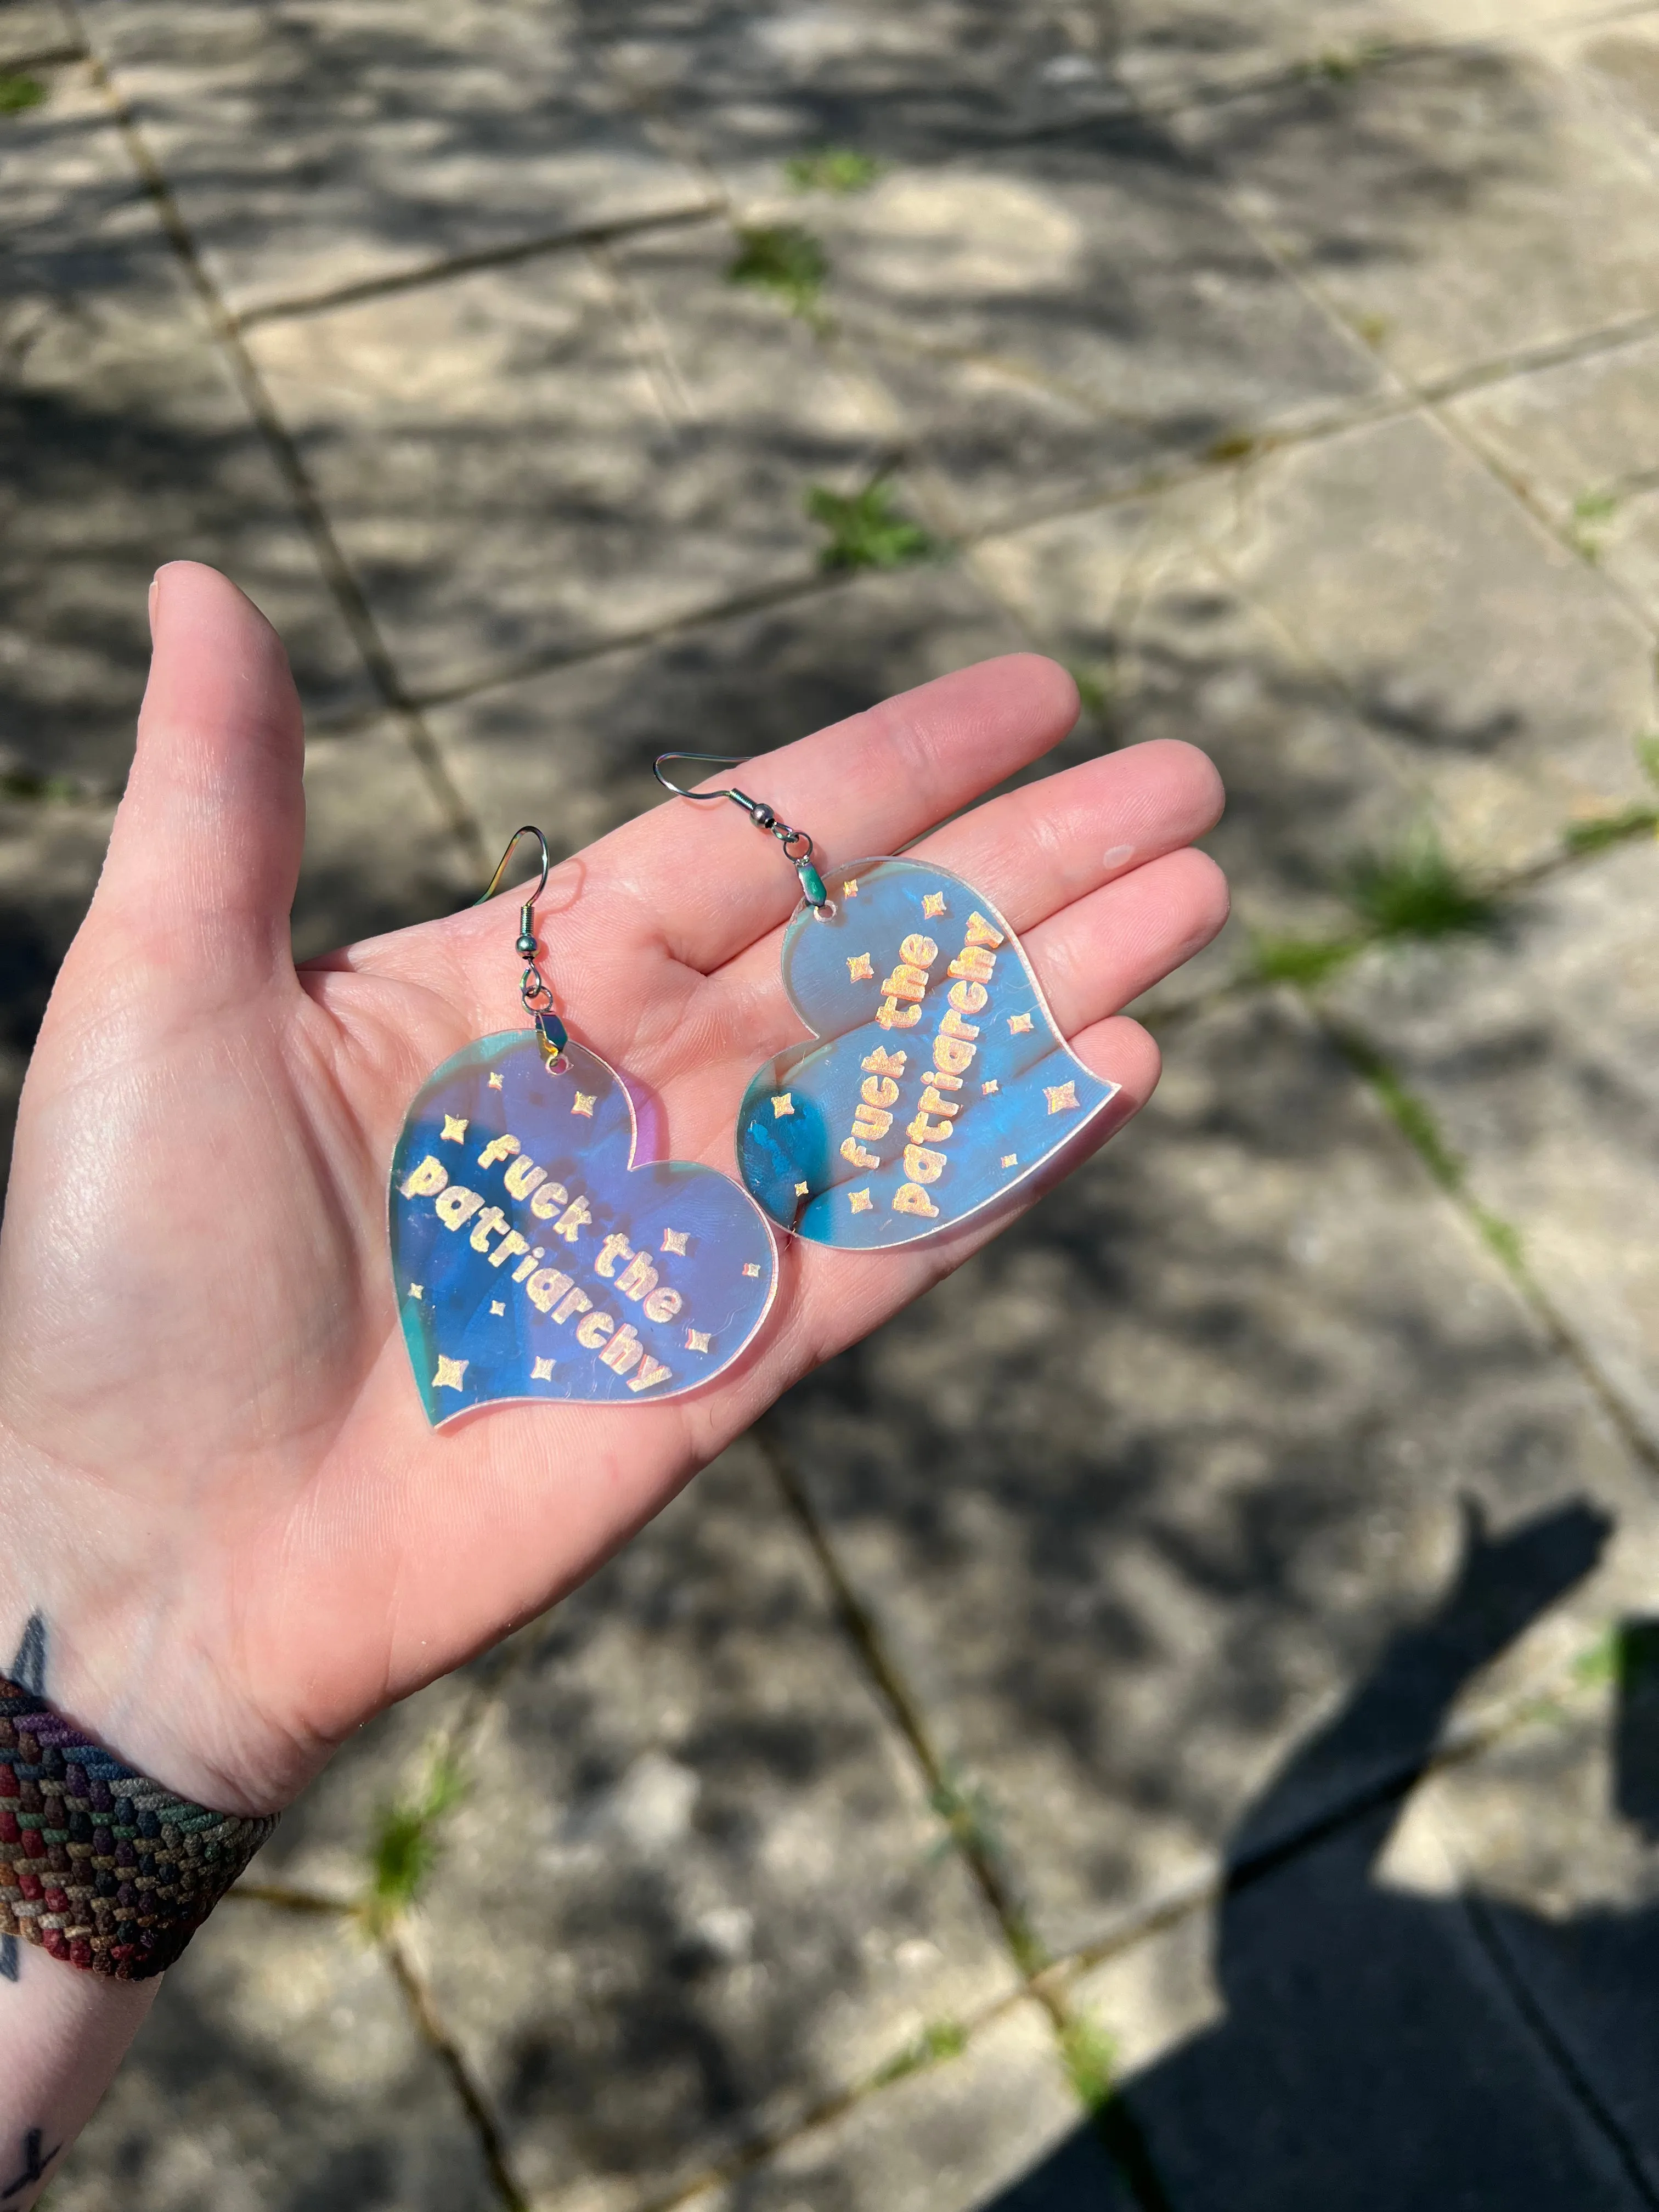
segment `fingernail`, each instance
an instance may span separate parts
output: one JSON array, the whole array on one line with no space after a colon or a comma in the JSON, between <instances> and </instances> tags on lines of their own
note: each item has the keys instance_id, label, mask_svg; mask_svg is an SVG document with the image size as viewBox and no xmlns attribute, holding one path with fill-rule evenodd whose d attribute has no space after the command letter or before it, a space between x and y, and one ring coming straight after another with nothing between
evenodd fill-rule
<instances>
[{"instance_id":1,"label":"fingernail","mask_svg":"<svg viewBox=\"0 0 1659 2212\"><path fill-rule=\"evenodd\" d=\"M148 615L152 642L154 646L156 612L159 600L160 583L160 571L152 579L148 593Z\"/></svg>"}]
</instances>

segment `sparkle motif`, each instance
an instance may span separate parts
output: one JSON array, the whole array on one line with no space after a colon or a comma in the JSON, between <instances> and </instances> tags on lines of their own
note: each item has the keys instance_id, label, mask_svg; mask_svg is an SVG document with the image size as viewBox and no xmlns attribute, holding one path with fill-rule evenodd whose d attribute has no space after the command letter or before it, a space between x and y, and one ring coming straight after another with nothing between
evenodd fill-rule
<instances>
[{"instance_id":1,"label":"sparkle motif","mask_svg":"<svg viewBox=\"0 0 1659 2212\"><path fill-rule=\"evenodd\" d=\"M468 1126L468 1120L445 1115L441 1139L462 1144L465 1140Z\"/></svg>"},{"instance_id":2,"label":"sparkle motif","mask_svg":"<svg viewBox=\"0 0 1659 2212\"><path fill-rule=\"evenodd\" d=\"M805 1182L797 1182L794 1186L794 1193L797 1197L808 1195L810 1185Z\"/></svg>"},{"instance_id":3,"label":"sparkle motif","mask_svg":"<svg viewBox=\"0 0 1659 2212\"><path fill-rule=\"evenodd\" d=\"M1008 1020L1008 1028L1011 1034L1024 1034L1031 1032L1033 1026L1033 1016L1029 1012L1009 1016Z\"/></svg>"},{"instance_id":4,"label":"sparkle motif","mask_svg":"<svg viewBox=\"0 0 1659 2212\"><path fill-rule=\"evenodd\" d=\"M499 1091L503 1086L502 1079L499 1072L492 1071L488 1078L488 1087Z\"/></svg>"},{"instance_id":5,"label":"sparkle motif","mask_svg":"<svg viewBox=\"0 0 1659 2212\"><path fill-rule=\"evenodd\" d=\"M842 884L842 896L848 900L857 896L859 886L856 878L848 878Z\"/></svg>"},{"instance_id":6,"label":"sparkle motif","mask_svg":"<svg viewBox=\"0 0 1659 2212\"><path fill-rule=\"evenodd\" d=\"M982 1096L990 1096L994 1094L1000 1090L1000 1085L994 1078L983 1083L981 1086Z\"/></svg>"},{"instance_id":7,"label":"sparkle motif","mask_svg":"<svg viewBox=\"0 0 1659 2212\"><path fill-rule=\"evenodd\" d=\"M743 1273L746 1278L759 1279L762 1271L758 1263L750 1262L744 1265Z\"/></svg>"},{"instance_id":8,"label":"sparkle motif","mask_svg":"<svg viewBox=\"0 0 1659 2212\"><path fill-rule=\"evenodd\" d=\"M1018 1155L1012 1153L1001 1155L1000 1164L1005 1169L1010 1169L1018 1165Z\"/></svg>"},{"instance_id":9,"label":"sparkle motif","mask_svg":"<svg viewBox=\"0 0 1659 2212\"><path fill-rule=\"evenodd\" d=\"M1048 1103L1048 1112L1051 1115L1076 1108L1078 1104L1074 1081L1069 1080L1062 1085L1045 1088L1045 1094Z\"/></svg>"},{"instance_id":10,"label":"sparkle motif","mask_svg":"<svg viewBox=\"0 0 1659 2212\"><path fill-rule=\"evenodd\" d=\"M866 1188L849 1194L849 1205L851 1212L860 1212L871 1210L872 1204L872 1192Z\"/></svg>"},{"instance_id":11,"label":"sparkle motif","mask_svg":"<svg viewBox=\"0 0 1659 2212\"><path fill-rule=\"evenodd\" d=\"M554 1363L550 1358L538 1357L532 1361L532 1379L535 1381L547 1381L552 1379Z\"/></svg>"},{"instance_id":12,"label":"sparkle motif","mask_svg":"<svg viewBox=\"0 0 1659 2212\"><path fill-rule=\"evenodd\" d=\"M503 1303L499 1301L492 1301L489 1310L492 1316L504 1317L506 1310Z\"/></svg>"},{"instance_id":13,"label":"sparkle motif","mask_svg":"<svg viewBox=\"0 0 1659 2212\"><path fill-rule=\"evenodd\" d=\"M871 956L866 952L848 957L847 963L850 981L872 980L874 973Z\"/></svg>"},{"instance_id":14,"label":"sparkle motif","mask_svg":"<svg viewBox=\"0 0 1659 2212\"><path fill-rule=\"evenodd\" d=\"M690 1232L683 1232L665 1227L660 1249L664 1254L684 1255L687 1253Z\"/></svg>"},{"instance_id":15,"label":"sparkle motif","mask_svg":"<svg viewBox=\"0 0 1659 2212\"><path fill-rule=\"evenodd\" d=\"M437 1367L431 1388L449 1388L459 1391L463 1389L463 1377L470 1361L464 1359L453 1359L441 1354L437 1357Z\"/></svg>"},{"instance_id":16,"label":"sparkle motif","mask_svg":"<svg viewBox=\"0 0 1659 2212\"><path fill-rule=\"evenodd\" d=\"M685 1342L687 1350L696 1352L706 1354L710 1351L711 1334L687 1328Z\"/></svg>"},{"instance_id":17,"label":"sparkle motif","mask_svg":"<svg viewBox=\"0 0 1659 2212\"><path fill-rule=\"evenodd\" d=\"M423 1295L423 1285L419 1283L410 1283L408 1291L408 1295L417 1301L421 1299Z\"/></svg>"},{"instance_id":18,"label":"sparkle motif","mask_svg":"<svg viewBox=\"0 0 1659 2212\"><path fill-rule=\"evenodd\" d=\"M779 1119L792 1115L794 1110L790 1093L786 1091L774 1095L771 1102L775 1119Z\"/></svg>"},{"instance_id":19,"label":"sparkle motif","mask_svg":"<svg viewBox=\"0 0 1659 2212\"><path fill-rule=\"evenodd\" d=\"M584 1094L577 1091L574 1096L571 1109L573 1114L592 1119L597 1095Z\"/></svg>"},{"instance_id":20,"label":"sparkle motif","mask_svg":"<svg viewBox=\"0 0 1659 2212\"><path fill-rule=\"evenodd\" d=\"M935 918L945 915L946 911L945 901L943 893L927 893L922 897L922 912L925 918Z\"/></svg>"}]
</instances>

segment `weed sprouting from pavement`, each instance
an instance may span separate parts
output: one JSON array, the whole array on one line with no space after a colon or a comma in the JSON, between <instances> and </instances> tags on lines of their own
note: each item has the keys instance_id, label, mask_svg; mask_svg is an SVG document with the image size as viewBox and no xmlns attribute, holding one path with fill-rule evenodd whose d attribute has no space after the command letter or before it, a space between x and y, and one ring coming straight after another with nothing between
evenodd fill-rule
<instances>
[{"instance_id":1,"label":"weed sprouting from pavement","mask_svg":"<svg viewBox=\"0 0 1659 2212\"><path fill-rule=\"evenodd\" d=\"M798 192L820 191L844 197L870 189L882 175L884 165L875 157L851 148L823 147L790 158L783 166L787 181Z\"/></svg>"},{"instance_id":2,"label":"weed sprouting from pavement","mask_svg":"<svg viewBox=\"0 0 1659 2212\"><path fill-rule=\"evenodd\" d=\"M1350 82L1388 60L1393 50L1389 41L1374 38L1345 46L1335 46L1325 49L1302 65L1301 75L1334 84Z\"/></svg>"},{"instance_id":3,"label":"weed sprouting from pavement","mask_svg":"<svg viewBox=\"0 0 1659 2212\"><path fill-rule=\"evenodd\" d=\"M1470 882L1448 857L1433 833L1423 832L1394 854L1363 855L1352 867L1348 897L1355 910L1377 939L1433 939L1486 933L1495 926L1499 912L1495 898Z\"/></svg>"},{"instance_id":4,"label":"weed sprouting from pavement","mask_svg":"<svg viewBox=\"0 0 1659 2212\"><path fill-rule=\"evenodd\" d=\"M770 292L797 314L808 315L817 307L830 269L828 256L820 240L802 225L782 224L740 228L737 233L738 252L726 273L731 283Z\"/></svg>"},{"instance_id":5,"label":"weed sprouting from pavement","mask_svg":"<svg viewBox=\"0 0 1659 2212\"><path fill-rule=\"evenodd\" d=\"M1659 805L1634 802L1610 814L1583 817L1568 823L1561 832L1563 846L1570 853L1580 855L1591 854L1645 834L1659 832Z\"/></svg>"},{"instance_id":6,"label":"weed sprouting from pavement","mask_svg":"<svg viewBox=\"0 0 1659 2212\"><path fill-rule=\"evenodd\" d=\"M926 2068L959 2055L968 2045L967 2030L952 2020L941 2020L926 2024L918 2037L878 2070L872 2080L872 2087L886 2087Z\"/></svg>"},{"instance_id":7,"label":"weed sprouting from pavement","mask_svg":"<svg viewBox=\"0 0 1659 2212\"><path fill-rule=\"evenodd\" d=\"M1060 2052L1063 2063L1075 2094L1087 2112L1095 2116L1110 2103L1115 2094L1115 2051L1111 2038L1096 2022L1078 2014L1065 2021L1060 2031Z\"/></svg>"},{"instance_id":8,"label":"weed sprouting from pavement","mask_svg":"<svg viewBox=\"0 0 1659 2212\"><path fill-rule=\"evenodd\" d=\"M465 1791L458 1761L447 1747L437 1746L429 1754L426 1774L418 1790L383 1809L368 1854L369 1881L361 1907L362 1920L372 1933L381 1934L416 1901L437 1863L441 1845L441 1824L459 1802Z\"/></svg>"},{"instance_id":9,"label":"weed sprouting from pavement","mask_svg":"<svg viewBox=\"0 0 1659 2212\"><path fill-rule=\"evenodd\" d=\"M25 73L0 71L0 115L19 113L40 104L46 98L46 88L40 80Z\"/></svg>"},{"instance_id":10,"label":"weed sprouting from pavement","mask_svg":"<svg viewBox=\"0 0 1659 2212\"><path fill-rule=\"evenodd\" d=\"M1585 560L1594 564L1599 561L1607 532L1620 506L1616 494L1599 489L1584 492L1574 501L1569 533L1575 548Z\"/></svg>"},{"instance_id":11,"label":"weed sprouting from pavement","mask_svg":"<svg viewBox=\"0 0 1659 2212\"><path fill-rule=\"evenodd\" d=\"M828 542L820 553L820 566L828 570L867 568L890 570L935 557L944 550L925 528L902 514L895 506L893 494L884 478L878 477L857 494L842 495L820 485L809 486L805 497L805 512L828 532Z\"/></svg>"},{"instance_id":12,"label":"weed sprouting from pavement","mask_svg":"<svg viewBox=\"0 0 1659 2212\"><path fill-rule=\"evenodd\" d=\"M1346 965L1363 950L1367 939L1353 935L1328 938L1273 936L1257 933L1251 940L1251 972L1255 981L1264 984L1287 983L1304 989L1316 989Z\"/></svg>"}]
</instances>

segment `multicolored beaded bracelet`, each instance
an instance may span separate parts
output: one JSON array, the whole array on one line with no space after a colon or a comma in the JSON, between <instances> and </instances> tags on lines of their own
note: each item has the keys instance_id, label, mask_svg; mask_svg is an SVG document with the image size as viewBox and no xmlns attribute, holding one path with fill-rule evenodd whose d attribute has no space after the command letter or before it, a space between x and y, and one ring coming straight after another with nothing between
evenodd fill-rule
<instances>
[{"instance_id":1,"label":"multicolored beaded bracelet","mask_svg":"<svg viewBox=\"0 0 1659 2212\"><path fill-rule=\"evenodd\" d=\"M276 1820L221 1814L182 1799L128 1767L28 1691L0 1675L0 1933L20 1936L75 1966L129 1981L151 1978L175 1961L203 1921L270 1835Z\"/></svg>"}]
</instances>

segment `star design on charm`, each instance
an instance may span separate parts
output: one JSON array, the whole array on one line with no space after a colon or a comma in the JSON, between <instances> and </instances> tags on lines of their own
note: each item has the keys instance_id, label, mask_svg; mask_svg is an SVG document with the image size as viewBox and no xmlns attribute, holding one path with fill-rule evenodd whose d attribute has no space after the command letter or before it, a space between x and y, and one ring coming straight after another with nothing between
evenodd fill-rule
<instances>
[{"instance_id":1,"label":"star design on charm","mask_svg":"<svg viewBox=\"0 0 1659 2212\"><path fill-rule=\"evenodd\" d=\"M809 1192L809 1184L805 1182L797 1182L794 1186L794 1193L797 1197L806 1196Z\"/></svg>"},{"instance_id":2,"label":"star design on charm","mask_svg":"<svg viewBox=\"0 0 1659 2212\"><path fill-rule=\"evenodd\" d=\"M993 1078L981 1085L981 1096L992 1096L1000 1091L1000 1083Z\"/></svg>"},{"instance_id":3,"label":"star design on charm","mask_svg":"<svg viewBox=\"0 0 1659 2212\"><path fill-rule=\"evenodd\" d=\"M535 1381L547 1381L552 1379L554 1363L550 1358L538 1357L533 1360L532 1369L532 1379Z\"/></svg>"},{"instance_id":4,"label":"star design on charm","mask_svg":"<svg viewBox=\"0 0 1659 2212\"><path fill-rule=\"evenodd\" d=\"M863 1212L872 1209L872 1200L871 1191L866 1188L849 1194L849 1208L854 1212Z\"/></svg>"},{"instance_id":5,"label":"star design on charm","mask_svg":"<svg viewBox=\"0 0 1659 2212\"><path fill-rule=\"evenodd\" d=\"M573 1114L592 1119L597 1095L584 1094L577 1091L574 1097L571 1110Z\"/></svg>"},{"instance_id":6,"label":"star design on charm","mask_svg":"<svg viewBox=\"0 0 1659 2212\"><path fill-rule=\"evenodd\" d=\"M925 918L933 919L945 915L946 911L945 899L942 893L925 893L922 898L922 912Z\"/></svg>"},{"instance_id":7,"label":"star design on charm","mask_svg":"<svg viewBox=\"0 0 1659 2212\"><path fill-rule=\"evenodd\" d=\"M446 1115L441 1139L459 1144L465 1142L468 1127L468 1120Z\"/></svg>"},{"instance_id":8,"label":"star design on charm","mask_svg":"<svg viewBox=\"0 0 1659 2212\"><path fill-rule=\"evenodd\" d=\"M464 1376L470 1361L464 1359L456 1359L440 1354L437 1360L437 1368L431 1384L434 1389L448 1388L459 1392L462 1390Z\"/></svg>"},{"instance_id":9,"label":"star design on charm","mask_svg":"<svg viewBox=\"0 0 1659 2212\"><path fill-rule=\"evenodd\" d=\"M1048 1112L1052 1115L1076 1108L1079 1103L1076 1096L1074 1081L1068 1081L1057 1086L1045 1087L1045 1094L1048 1103Z\"/></svg>"},{"instance_id":10,"label":"star design on charm","mask_svg":"<svg viewBox=\"0 0 1659 2212\"><path fill-rule=\"evenodd\" d=\"M1010 1169L1018 1165L1018 1156L1012 1152L1000 1157L1000 1164L1003 1169Z\"/></svg>"},{"instance_id":11,"label":"star design on charm","mask_svg":"<svg viewBox=\"0 0 1659 2212\"><path fill-rule=\"evenodd\" d=\"M744 1263L742 1272L746 1278L759 1279L763 1271L757 1262Z\"/></svg>"},{"instance_id":12,"label":"star design on charm","mask_svg":"<svg viewBox=\"0 0 1659 2212\"><path fill-rule=\"evenodd\" d=\"M1033 1029L1033 1016L1027 1012L1008 1017L1008 1028L1011 1034L1029 1034Z\"/></svg>"},{"instance_id":13,"label":"star design on charm","mask_svg":"<svg viewBox=\"0 0 1659 2212\"><path fill-rule=\"evenodd\" d=\"M771 1101L775 1120L793 1115L794 1111L791 1093L787 1091L774 1096Z\"/></svg>"},{"instance_id":14,"label":"star design on charm","mask_svg":"<svg viewBox=\"0 0 1659 2212\"><path fill-rule=\"evenodd\" d=\"M423 1286L421 1283L412 1282L408 1286L408 1296L417 1301L421 1299L423 1294Z\"/></svg>"},{"instance_id":15,"label":"star design on charm","mask_svg":"<svg viewBox=\"0 0 1659 2212\"><path fill-rule=\"evenodd\" d=\"M505 1312L505 1304L501 1302L496 1301L491 1303L489 1311L493 1316L504 1317Z\"/></svg>"},{"instance_id":16,"label":"star design on charm","mask_svg":"<svg viewBox=\"0 0 1659 2212\"><path fill-rule=\"evenodd\" d=\"M690 1232L683 1232L664 1228L660 1249L665 1254L684 1255L687 1254Z\"/></svg>"},{"instance_id":17,"label":"star design on charm","mask_svg":"<svg viewBox=\"0 0 1659 2212\"><path fill-rule=\"evenodd\" d=\"M685 1340L687 1350L696 1352L706 1354L709 1352L711 1341L711 1333L699 1331L688 1328Z\"/></svg>"},{"instance_id":18,"label":"star design on charm","mask_svg":"<svg viewBox=\"0 0 1659 2212\"><path fill-rule=\"evenodd\" d=\"M855 956L848 956L847 962L850 980L854 981L863 980L873 980L873 967L871 957L866 951Z\"/></svg>"},{"instance_id":19,"label":"star design on charm","mask_svg":"<svg viewBox=\"0 0 1659 2212\"><path fill-rule=\"evenodd\" d=\"M488 1087L495 1091L501 1091L503 1086L502 1078L499 1072L492 1072L488 1078Z\"/></svg>"},{"instance_id":20,"label":"star design on charm","mask_svg":"<svg viewBox=\"0 0 1659 2212\"><path fill-rule=\"evenodd\" d=\"M854 898L858 894L858 881L854 878L848 878L844 880L842 886L842 896L848 899Z\"/></svg>"}]
</instances>

